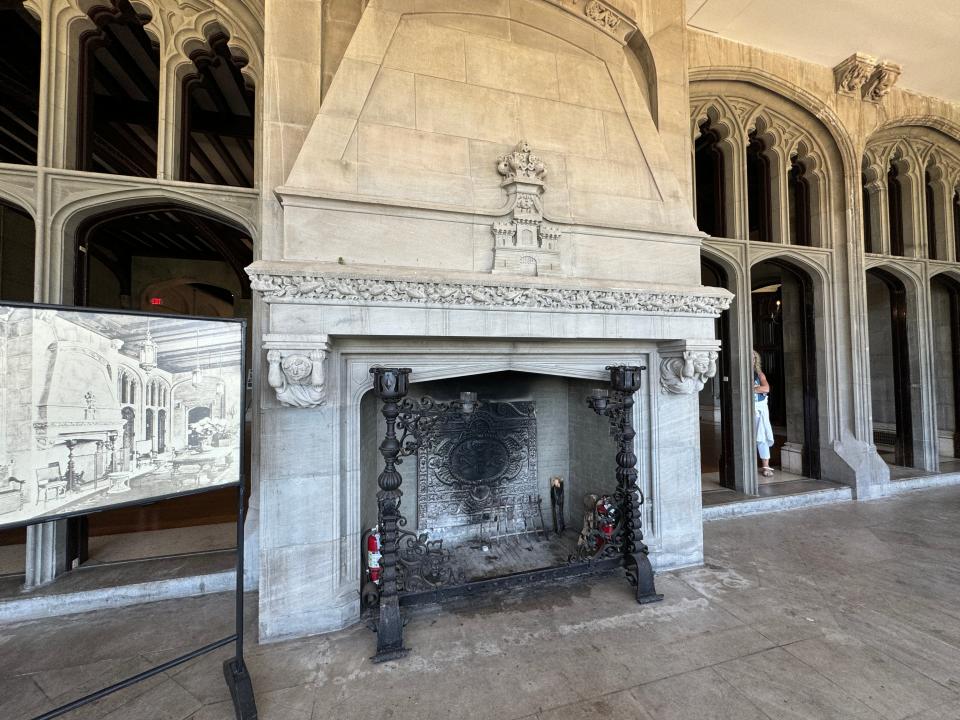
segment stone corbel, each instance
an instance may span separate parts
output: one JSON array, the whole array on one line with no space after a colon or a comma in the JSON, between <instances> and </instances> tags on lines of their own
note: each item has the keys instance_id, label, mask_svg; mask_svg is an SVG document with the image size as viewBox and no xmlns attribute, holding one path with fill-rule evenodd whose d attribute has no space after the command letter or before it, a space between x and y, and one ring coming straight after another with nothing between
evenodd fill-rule
<instances>
[{"instance_id":1,"label":"stone corbel","mask_svg":"<svg viewBox=\"0 0 960 720\"><path fill-rule=\"evenodd\" d=\"M877 58L862 53L856 52L838 64L833 69L837 93L858 97L863 86L870 78L877 64Z\"/></svg>"},{"instance_id":2,"label":"stone corbel","mask_svg":"<svg viewBox=\"0 0 960 720\"><path fill-rule=\"evenodd\" d=\"M902 69L900 65L889 61L882 61L876 67L872 75L863 87L863 98L868 101L878 103L887 95L895 84L901 73Z\"/></svg>"},{"instance_id":3,"label":"stone corbel","mask_svg":"<svg viewBox=\"0 0 960 720\"><path fill-rule=\"evenodd\" d=\"M720 345L719 341L710 339L671 342L660 346L660 384L662 393L674 395L691 395L701 391L708 380L717 374Z\"/></svg>"},{"instance_id":4,"label":"stone corbel","mask_svg":"<svg viewBox=\"0 0 960 720\"><path fill-rule=\"evenodd\" d=\"M277 398L281 405L288 407L307 408L319 407L325 403L325 367L330 348L327 335L297 335L267 334L264 338L264 347L267 351L268 371L268 384L276 393Z\"/></svg>"}]
</instances>

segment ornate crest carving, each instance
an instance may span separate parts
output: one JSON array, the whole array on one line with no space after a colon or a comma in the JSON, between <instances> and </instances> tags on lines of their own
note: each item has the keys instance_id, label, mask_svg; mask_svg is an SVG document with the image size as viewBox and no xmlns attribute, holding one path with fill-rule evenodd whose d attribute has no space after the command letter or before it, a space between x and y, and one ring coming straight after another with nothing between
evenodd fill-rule
<instances>
[{"instance_id":1,"label":"ornate crest carving","mask_svg":"<svg viewBox=\"0 0 960 720\"><path fill-rule=\"evenodd\" d=\"M532 152L526 141L521 140L512 153L498 157L497 170L504 179L502 183L512 201L512 215L510 220L493 223L494 243L494 272L528 275L555 275L560 273L560 244L561 230L544 222L541 197L547 172L545 165L541 158Z\"/></svg>"},{"instance_id":2,"label":"ornate crest carving","mask_svg":"<svg viewBox=\"0 0 960 720\"><path fill-rule=\"evenodd\" d=\"M694 394L702 390L707 380L715 376L717 372L717 363L718 353L714 351L694 351L688 350L683 352L682 357L672 357L661 359L660 370L661 391L666 394Z\"/></svg>"},{"instance_id":3,"label":"ornate crest carving","mask_svg":"<svg viewBox=\"0 0 960 720\"><path fill-rule=\"evenodd\" d=\"M275 390L278 401L284 406L305 408L321 406L325 401L325 363L329 348L325 335L309 339L292 336L266 335L264 345L267 350L268 372L268 384Z\"/></svg>"},{"instance_id":4,"label":"ornate crest carving","mask_svg":"<svg viewBox=\"0 0 960 720\"><path fill-rule=\"evenodd\" d=\"M532 152L530 146L525 140L521 140L512 153L498 157L498 173L505 178L504 184L520 181L542 183L546 175L546 168L541 158Z\"/></svg>"}]
</instances>

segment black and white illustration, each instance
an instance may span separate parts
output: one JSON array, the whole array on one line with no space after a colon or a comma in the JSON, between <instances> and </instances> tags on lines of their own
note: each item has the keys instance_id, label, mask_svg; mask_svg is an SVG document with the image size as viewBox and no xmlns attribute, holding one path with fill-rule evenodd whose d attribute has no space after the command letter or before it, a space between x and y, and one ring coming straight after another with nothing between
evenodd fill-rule
<instances>
[{"instance_id":1,"label":"black and white illustration","mask_svg":"<svg viewBox=\"0 0 960 720\"><path fill-rule=\"evenodd\" d=\"M66 514L100 510L114 505L175 495L239 482L241 465L243 325L237 322L0 305L0 527Z\"/></svg>"}]
</instances>

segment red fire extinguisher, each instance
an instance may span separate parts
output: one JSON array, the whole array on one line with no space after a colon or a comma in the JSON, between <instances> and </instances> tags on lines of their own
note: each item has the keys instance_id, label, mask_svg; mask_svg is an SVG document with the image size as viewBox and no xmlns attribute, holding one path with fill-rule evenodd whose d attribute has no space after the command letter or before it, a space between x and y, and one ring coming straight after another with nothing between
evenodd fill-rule
<instances>
[{"instance_id":1,"label":"red fire extinguisher","mask_svg":"<svg viewBox=\"0 0 960 720\"><path fill-rule=\"evenodd\" d=\"M378 526L374 526L366 535L366 563L368 579L379 586L381 569L380 567L381 551L380 536L378 530Z\"/></svg>"}]
</instances>

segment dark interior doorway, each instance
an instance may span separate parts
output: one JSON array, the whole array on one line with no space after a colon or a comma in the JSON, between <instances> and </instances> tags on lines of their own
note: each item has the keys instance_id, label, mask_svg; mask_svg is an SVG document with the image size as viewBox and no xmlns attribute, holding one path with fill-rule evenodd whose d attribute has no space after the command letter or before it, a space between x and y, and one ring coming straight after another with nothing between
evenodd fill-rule
<instances>
[{"instance_id":1,"label":"dark interior doorway","mask_svg":"<svg viewBox=\"0 0 960 720\"><path fill-rule=\"evenodd\" d=\"M717 338L722 342L717 375L709 380L701 393L700 424L701 454L701 473L705 479L715 474L720 487L736 490L736 476L734 466L733 404L731 384L731 354L735 349L732 340L730 312L725 312L715 321ZM706 286L729 289L729 279L727 273L721 265L701 255L701 283Z\"/></svg>"},{"instance_id":2,"label":"dark interior doorway","mask_svg":"<svg viewBox=\"0 0 960 720\"><path fill-rule=\"evenodd\" d=\"M30 302L34 300L34 276L36 237L34 221L28 213L13 205L0 200L0 300Z\"/></svg>"},{"instance_id":3,"label":"dark interior doorway","mask_svg":"<svg viewBox=\"0 0 960 720\"><path fill-rule=\"evenodd\" d=\"M813 479L821 478L818 367L816 332L816 304L813 280L807 272L786 261L769 259L752 267L752 289L753 347L760 354L764 371L771 388L768 401L776 442L771 452L771 464L791 473Z\"/></svg>"},{"instance_id":4,"label":"dark interior doorway","mask_svg":"<svg viewBox=\"0 0 960 720\"><path fill-rule=\"evenodd\" d=\"M945 465L944 460L960 461L960 280L946 275L939 275L932 278L931 285L933 356L936 393L938 455L941 459L941 470L960 471L960 463L949 462Z\"/></svg>"},{"instance_id":5,"label":"dark interior doorway","mask_svg":"<svg viewBox=\"0 0 960 720\"><path fill-rule=\"evenodd\" d=\"M910 467L914 466L913 419L911 383L912 371L910 353L908 318L908 303L905 285L897 276L886 270L875 268L867 271L867 287L870 345L870 362L874 441L884 458L896 466Z\"/></svg>"}]
</instances>

